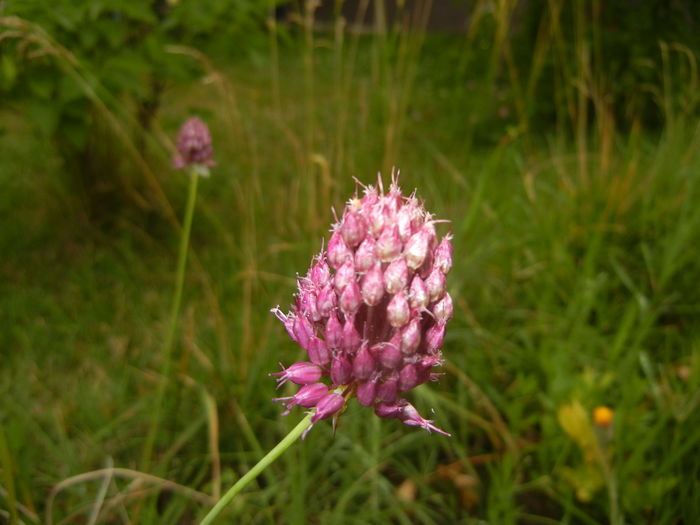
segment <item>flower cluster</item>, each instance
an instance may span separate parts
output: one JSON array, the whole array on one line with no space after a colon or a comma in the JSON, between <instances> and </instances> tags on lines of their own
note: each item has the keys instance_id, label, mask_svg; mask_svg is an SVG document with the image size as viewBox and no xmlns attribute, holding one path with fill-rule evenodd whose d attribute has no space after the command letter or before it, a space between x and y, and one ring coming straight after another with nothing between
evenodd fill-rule
<instances>
[{"instance_id":1,"label":"flower cluster","mask_svg":"<svg viewBox=\"0 0 700 525\"><path fill-rule=\"evenodd\" d=\"M173 158L173 165L175 169L181 169L190 166L198 166L202 168L214 166L215 162L211 159L213 152L211 135L207 126L202 120L197 117L190 117L182 126L179 132L177 143L177 150L179 154Z\"/></svg>"},{"instance_id":2,"label":"flower cluster","mask_svg":"<svg viewBox=\"0 0 700 525\"><path fill-rule=\"evenodd\" d=\"M301 386L295 395L274 399L285 404L285 415L296 405L312 409L312 422L332 417L336 420L353 394L363 406L373 407L378 417L399 419L403 423L448 435L421 416L407 400L399 398L402 394L439 375L432 372L434 366L441 364L441 351L446 325L453 315L453 302L446 290L446 277L452 265L451 235L437 240L434 220L414 195L404 197L394 178L388 192L384 193L380 179L377 187L366 186L362 199L355 195L347 204L340 219L334 226L326 249L314 258L306 276L298 278L298 289L292 311L285 315L278 307L272 310L284 324L288 333L308 354L308 361L298 362L276 374L280 385L288 381Z\"/></svg>"}]
</instances>

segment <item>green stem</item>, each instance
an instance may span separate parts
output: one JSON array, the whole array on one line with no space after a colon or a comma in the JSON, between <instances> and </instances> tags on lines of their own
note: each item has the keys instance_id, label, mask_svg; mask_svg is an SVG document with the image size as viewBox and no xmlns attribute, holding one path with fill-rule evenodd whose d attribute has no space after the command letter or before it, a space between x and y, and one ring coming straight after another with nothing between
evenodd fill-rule
<instances>
[{"instance_id":1,"label":"green stem","mask_svg":"<svg viewBox=\"0 0 700 525\"><path fill-rule=\"evenodd\" d=\"M176 331L182 297L190 234L196 199L199 175L193 167L189 173L190 182L184 220L181 233L176 273L175 290L169 320L168 329L162 352L163 356L163 364L161 374L161 378L155 400L155 411L146 441L142 458L142 470L147 471L149 467L156 434L159 426L164 395L169 380L171 365L172 349Z\"/></svg>"},{"instance_id":2,"label":"green stem","mask_svg":"<svg viewBox=\"0 0 700 525\"><path fill-rule=\"evenodd\" d=\"M294 443L311 424L311 415L308 415L293 429L251 469L233 485L208 513L200 523L200 525L209 525L217 516L247 484L253 480L281 455L282 453Z\"/></svg>"}]
</instances>

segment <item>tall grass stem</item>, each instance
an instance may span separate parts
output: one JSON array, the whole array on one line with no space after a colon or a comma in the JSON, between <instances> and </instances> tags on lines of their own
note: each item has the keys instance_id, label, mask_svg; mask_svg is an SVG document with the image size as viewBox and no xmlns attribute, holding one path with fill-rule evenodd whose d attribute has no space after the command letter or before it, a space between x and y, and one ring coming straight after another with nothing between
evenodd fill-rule
<instances>
[{"instance_id":1,"label":"tall grass stem","mask_svg":"<svg viewBox=\"0 0 700 525\"><path fill-rule=\"evenodd\" d=\"M311 424L311 415L307 415L269 452L253 467L231 487L209 512L200 523L200 525L209 525L218 515L246 485L252 481L280 456L284 452L294 443Z\"/></svg>"}]
</instances>

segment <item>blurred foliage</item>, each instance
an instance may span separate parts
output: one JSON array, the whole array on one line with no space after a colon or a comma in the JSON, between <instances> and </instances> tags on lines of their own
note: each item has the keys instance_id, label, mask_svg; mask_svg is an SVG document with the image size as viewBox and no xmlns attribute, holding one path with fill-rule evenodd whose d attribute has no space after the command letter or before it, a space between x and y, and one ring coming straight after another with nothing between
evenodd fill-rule
<instances>
[{"instance_id":1,"label":"blurred foliage","mask_svg":"<svg viewBox=\"0 0 700 525\"><path fill-rule=\"evenodd\" d=\"M130 176L119 172L119 158L124 155L124 140L144 157L147 153L148 133L154 124L164 93L175 83L194 79L200 72L191 58L169 51L168 45L195 46L206 44L211 49L225 46L233 57L252 51L256 45L254 35L263 35L264 17L274 2L260 2L256 0L216 0L207 2L120 0L56 0L49 8L43 0L24 0L8 3L1 12L2 46L0 50L0 91L6 102L17 105L30 116L44 137L53 141L68 168L79 179L71 191L87 194L88 201L94 197L91 193L109 192ZM230 46L235 41L246 41L246 46Z\"/></svg>"}]
</instances>

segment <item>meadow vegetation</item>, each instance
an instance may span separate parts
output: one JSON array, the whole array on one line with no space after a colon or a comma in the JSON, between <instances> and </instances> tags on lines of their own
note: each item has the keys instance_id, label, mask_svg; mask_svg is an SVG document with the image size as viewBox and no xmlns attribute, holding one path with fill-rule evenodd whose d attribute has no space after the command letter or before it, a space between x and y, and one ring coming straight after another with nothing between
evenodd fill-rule
<instances>
[{"instance_id":1,"label":"meadow vegetation","mask_svg":"<svg viewBox=\"0 0 700 525\"><path fill-rule=\"evenodd\" d=\"M454 437L446 438L380 419L354 403L335 432L321 424L280 458L225 511L230 520L243 523L427 523L689 523L700 514L700 257L700 129L696 54L699 20L683 13L676 32L654 27L655 12L641 9L609 36L619 10L600 2L472 2L464 33L442 34L427 30L431 2L411 2L393 18L384 18L386 2L358 2L358 12L317 22L312 2L294 2L274 16L270 7L246 14L244 28L253 36L207 41L205 28L178 42L168 25L151 45L172 64L147 120L141 119L140 75L123 87L101 77L98 58L50 35L51 24L35 13L0 12L2 87L9 103L0 109L0 217L0 521L32 523L196 523L223 492L298 422L301 410L281 419L270 372L303 356L268 309L290 303L296 277L318 251L334 215L356 188L352 176L367 184L398 167L403 188L416 188L430 210L450 220L456 259L448 283L456 309L446 337L444 377L417 390L411 402ZM177 127L193 113L211 126L217 164L199 183L181 316L152 456L144 463L144 449L163 363L162 347L172 295L178 239L188 180L168 166ZM71 84L75 98L55 102L65 113L47 117L55 87L25 89L37 76ZM592 417L597 405L612 409L612 423ZM354 23L364 10L371 21L360 30Z\"/></svg>"}]
</instances>

